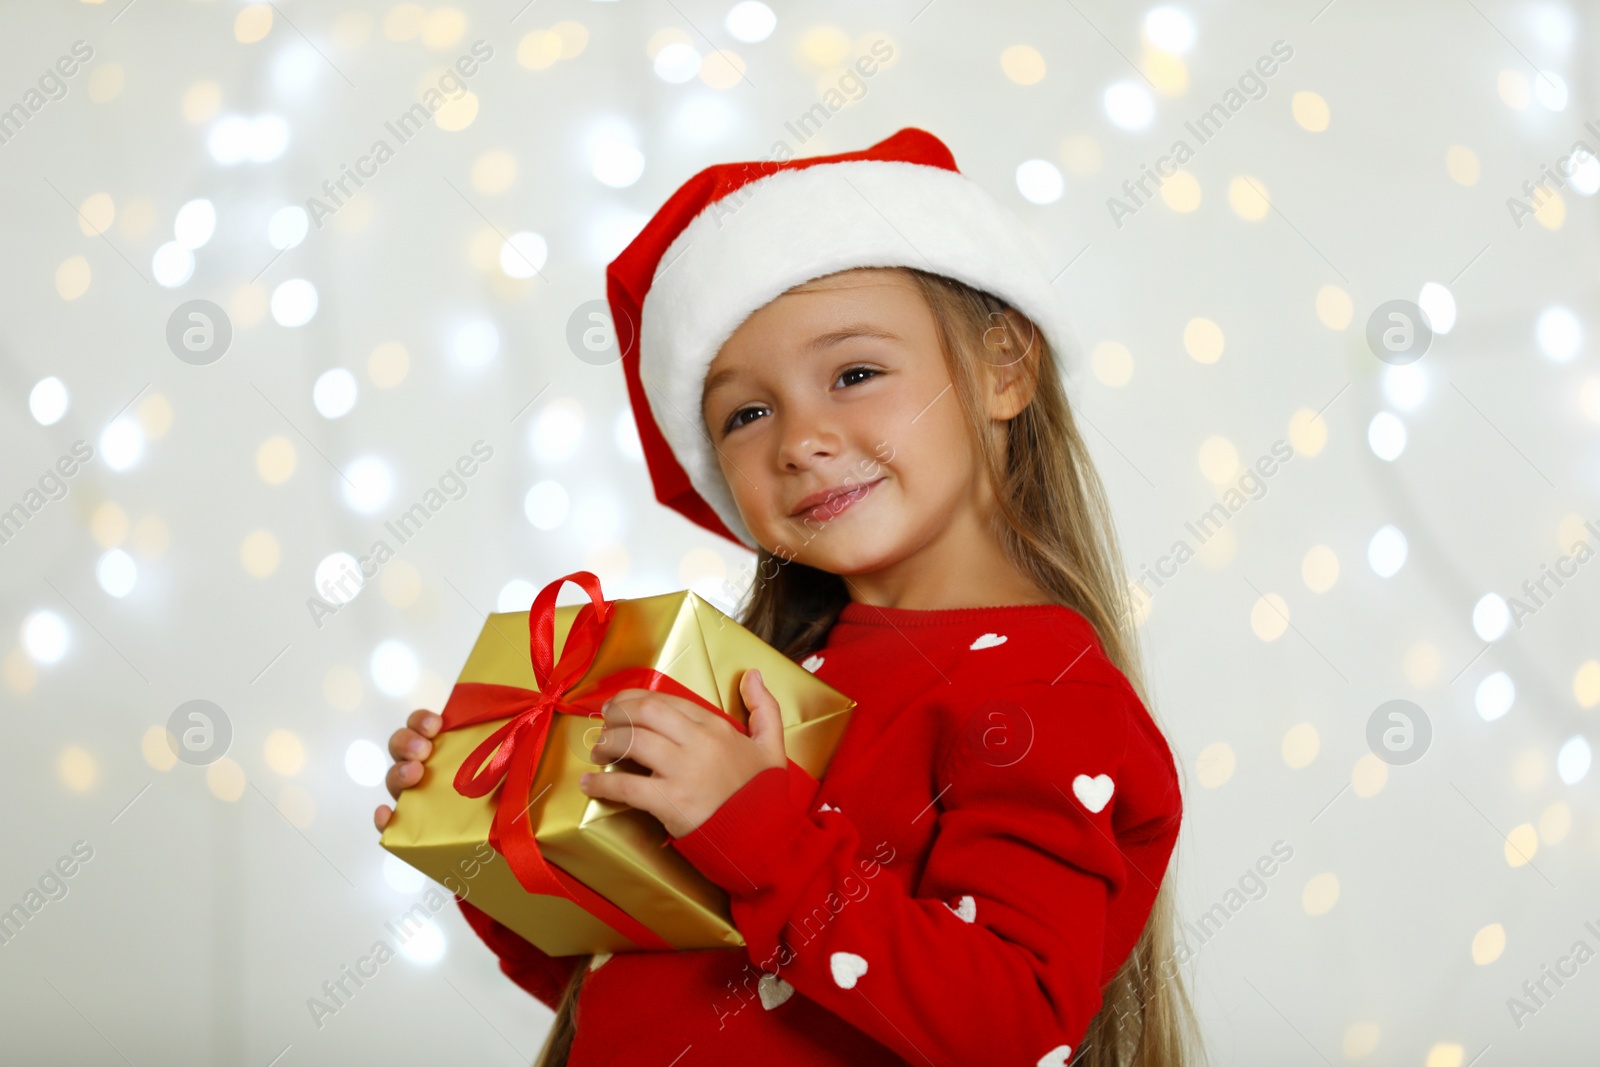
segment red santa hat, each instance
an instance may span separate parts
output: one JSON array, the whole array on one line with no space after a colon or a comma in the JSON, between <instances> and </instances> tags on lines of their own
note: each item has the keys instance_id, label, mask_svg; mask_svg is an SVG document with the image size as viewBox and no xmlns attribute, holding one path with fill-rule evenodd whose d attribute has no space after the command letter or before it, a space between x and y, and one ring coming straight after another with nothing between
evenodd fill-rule
<instances>
[{"instance_id":1,"label":"red santa hat","mask_svg":"<svg viewBox=\"0 0 1600 1067\"><path fill-rule=\"evenodd\" d=\"M607 269L607 296L617 334L630 401L657 499L693 521L751 549L759 547L743 524L700 414L703 384L715 354L747 317L795 285L842 270L866 267L912 267L953 278L999 297L1034 321L1064 366L1076 360L1076 340L1037 247L1019 219L958 170L948 146L923 129L907 128L864 150L827 156L720 164L699 171L678 189Z\"/></svg>"}]
</instances>

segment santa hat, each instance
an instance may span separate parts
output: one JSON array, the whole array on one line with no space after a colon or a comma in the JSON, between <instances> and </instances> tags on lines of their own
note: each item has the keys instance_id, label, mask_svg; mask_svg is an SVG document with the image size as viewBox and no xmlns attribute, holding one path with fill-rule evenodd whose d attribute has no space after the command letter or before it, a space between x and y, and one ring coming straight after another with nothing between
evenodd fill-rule
<instances>
[{"instance_id":1,"label":"santa hat","mask_svg":"<svg viewBox=\"0 0 1600 1067\"><path fill-rule=\"evenodd\" d=\"M700 400L709 365L722 346L749 315L796 285L837 271L866 267L912 267L953 278L998 297L1033 320L1064 366L1074 361L1077 343L1038 250L1020 220L959 171L948 147L924 129L907 128L863 151L788 160L718 164L698 172L678 189L607 269L607 296L619 342L630 401L657 499L693 521L752 549L758 547L741 519L703 423Z\"/></svg>"}]
</instances>

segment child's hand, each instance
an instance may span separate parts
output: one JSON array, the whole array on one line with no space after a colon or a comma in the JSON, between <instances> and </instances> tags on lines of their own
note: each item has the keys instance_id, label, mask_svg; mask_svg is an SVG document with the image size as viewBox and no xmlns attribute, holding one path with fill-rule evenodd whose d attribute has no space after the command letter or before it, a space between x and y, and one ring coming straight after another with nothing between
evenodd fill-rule
<instances>
[{"instance_id":1,"label":"child's hand","mask_svg":"<svg viewBox=\"0 0 1600 1067\"><path fill-rule=\"evenodd\" d=\"M749 714L749 737L741 733L726 718L683 698L642 689L623 689L603 705L604 730L593 750L596 763L612 763L626 756L652 770L651 776L616 771L588 773L580 778L580 787L588 796L620 802L655 815L675 839L694 831L745 784L765 769L787 766L781 718L776 700L764 686L758 671L748 670L740 679L740 691Z\"/></svg>"},{"instance_id":2,"label":"child's hand","mask_svg":"<svg viewBox=\"0 0 1600 1067\"><path fill-rule=\"evenodd\" d=\"M389 742L389 752L396 762L387 773L386 784L392 796L397 799L402 791L421 782L424 761L432 750L431 740L439 731L442 721L439 715L424 709L418 709L407 719L407 726L393 732ZM394 811L389 805L380 805L375 810L374 821L378 830L383 831Z\"/></svg>"}]
</instances>

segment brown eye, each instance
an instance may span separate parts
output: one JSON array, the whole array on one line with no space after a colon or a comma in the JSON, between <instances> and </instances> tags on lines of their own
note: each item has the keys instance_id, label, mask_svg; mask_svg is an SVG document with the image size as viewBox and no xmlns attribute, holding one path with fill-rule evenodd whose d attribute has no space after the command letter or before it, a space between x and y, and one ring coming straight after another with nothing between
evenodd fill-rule
<instances>
[{"instance_id":1,"label":"brown eye","mask_svg":"<svg viewBox=\"0 0 1600 1067\"><path fill-rule=\"evenodd\" d=\"M759 407L748 407L739 409L732 413L724 426L724 434L748 424L740 420L742 416L763 410Z\"/></svg>"},{"instance_id":2,"label":"brown eye","mask_svg":"<svg viewBox=\"0 0 1600 1067\"><path fill-rule=\"evenodd\" d=\"M869 367L863 366L855 366L847 369L840 374L841 381L854 375L865 375L865 377L858 378L854 381L847 383L850 385L857 384L861 381L870 380L870 378L878 376L881 372Z\"/></svg>"}]
</instances>

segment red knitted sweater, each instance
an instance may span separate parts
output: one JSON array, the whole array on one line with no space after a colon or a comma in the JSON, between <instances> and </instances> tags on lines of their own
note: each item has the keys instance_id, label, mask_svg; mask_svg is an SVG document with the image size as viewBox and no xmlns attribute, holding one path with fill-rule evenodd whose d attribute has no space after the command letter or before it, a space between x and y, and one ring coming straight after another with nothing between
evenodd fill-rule
<instances>
[{"instance_id":1,"label":"red knitted sweater","mask_svg":"<svg viewBox=\"0 0 1600 1067\"><path fill-rule=\"evenodd\" d=\"M794 764L761 772L675 847L726 892L747 948L596 956L580 992L570 1067L628 1064L899 1065L1064 1065L1102 1001L1100 992L1136 944L1173 849L1181 818L1180 784L1167 744L1123 675L1106 659L1088 621L1067 607L1040 605L934 610L888 609L850 602L806 668L859 703L821 783ZM550 958L464 901L462 910L513 980L553 1008L578 957Z\"/></svg>"}]
</instances>

